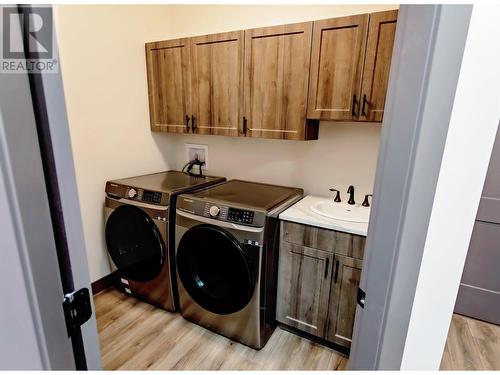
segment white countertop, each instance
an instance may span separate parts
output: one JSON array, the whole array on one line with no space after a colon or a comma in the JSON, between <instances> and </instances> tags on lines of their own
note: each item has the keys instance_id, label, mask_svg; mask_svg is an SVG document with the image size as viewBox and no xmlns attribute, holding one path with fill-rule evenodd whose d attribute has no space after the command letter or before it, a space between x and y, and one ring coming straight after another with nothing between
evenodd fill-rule
<instances>
[{"instance_id":1,"label":"white countertop","mask_svg":"<svg viewBox=\"0 0 500 375\"><path fill-rule=\"evenodd\" d=\"M308 195L284 211L279 215L279 219L317 227L350 233L365 236L367 235L368 223L352 222L332 219L318 214L312 211L310 207L314 204L320 201L331 200L333 203L333 198Z\"/></svg>"}]
</instances>

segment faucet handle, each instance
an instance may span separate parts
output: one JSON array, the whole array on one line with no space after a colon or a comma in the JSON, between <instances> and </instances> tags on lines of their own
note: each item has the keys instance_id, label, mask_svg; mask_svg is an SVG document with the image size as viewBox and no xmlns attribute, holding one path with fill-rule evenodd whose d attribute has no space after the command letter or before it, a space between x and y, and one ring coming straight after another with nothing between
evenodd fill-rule
<instances>
[{"instance_id":1,"label":"faucet handle","mask_svg":"<svg viewBox=\"0 0 500 375\"><path fill-rule=\"evenodd\" d=\"M332 188L330 188L329 191L334 192L336 192L336 195L334 199L335 202L341 202L340 193L340 191L336 189Z\"/></svg>"},{"instance_id":2,"label":"faucet handle","mask_svg":"<svg viewBox=\"0 0 500 375\"><path fill-rule=\"evenodd\" d=\"M368 207L370 206L368 197L373 197L373 195L371 194L366 194L364 200L362 204L363 207Z\"/></svg>"}]
</instances>

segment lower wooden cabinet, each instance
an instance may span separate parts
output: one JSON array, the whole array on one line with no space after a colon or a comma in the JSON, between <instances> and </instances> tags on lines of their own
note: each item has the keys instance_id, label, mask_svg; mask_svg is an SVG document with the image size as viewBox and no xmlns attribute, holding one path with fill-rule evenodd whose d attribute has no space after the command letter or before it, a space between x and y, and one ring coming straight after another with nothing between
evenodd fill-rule
<instances>
[{"instance_id":1,"label":"lower wooden cabinet","mask_svg":"<svg viewBox=\"0 0 500 375\"><path fill-rule=\"evenodd\" d=\"M282 221L281 233L276 318L279 322L335 343L345 347L350 347L352 339L352 333L356 309L358 288L362 269L362 260L354 257L342 255L349 254L363 255L362 249L352 253L352 247L364 246L365 237ZM304 245L320 244L322 250ZM321 233L321 241L317 235Z\"/></svg>"},{"instance_id":2,"label":"lower wooden cabinet","mask_svg":"<svg viewBox=\"0 0 500 375\"><path fill-rule=\"evenodd\" d=\"M325 338L330 341L346 347L350 347L352 340L352 336L357 300L357 293L361 275L362 265L362 261L358 259L335 255L334 274L331 286L327 323Z\"/></svg>"},{"instance_id":3,"label":"lower wooden cabinet","mask_svg":"<svg viewBox=\"0 0 500 375\"><path fill-rule=\"evenodd\" d=\"M278 281L279 299L277 306L277 320L288 325L317 336L322 336L326 325L325 317L328 309L329 295L331 279L330 267L333 261L333 254L327 252L293 244L287 242L283 242L280 249L280 277Z\"/></svg>"}]
</instances>

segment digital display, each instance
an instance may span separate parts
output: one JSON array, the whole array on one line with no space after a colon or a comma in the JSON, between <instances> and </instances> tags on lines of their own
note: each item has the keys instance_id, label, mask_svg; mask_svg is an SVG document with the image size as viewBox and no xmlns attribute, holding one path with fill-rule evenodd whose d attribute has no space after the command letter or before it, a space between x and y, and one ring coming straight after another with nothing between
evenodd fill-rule
<instances>
[{"instance_id":1,"label":"digital display","mask_svg":"<svg viewBox=\"0 0 500 375\"><path fill-rule=\"evenodd\" d=\"M245 224L253 224L254 212L250 211L242 210L233 208L229 208L227 218L230 221L237 222Z\"/></svg>"},{"instance_id":2,"label":"digital display","mask_svg":"<svg viewBox=\"0 0 500 375\"><path fill-rule=\"evenodd\" d=\"M145 202L155 203L157 204L161 203L162 192L156 192L144 190L143 197L142 201L143 200Z\"/></svg>"}]
</instances>

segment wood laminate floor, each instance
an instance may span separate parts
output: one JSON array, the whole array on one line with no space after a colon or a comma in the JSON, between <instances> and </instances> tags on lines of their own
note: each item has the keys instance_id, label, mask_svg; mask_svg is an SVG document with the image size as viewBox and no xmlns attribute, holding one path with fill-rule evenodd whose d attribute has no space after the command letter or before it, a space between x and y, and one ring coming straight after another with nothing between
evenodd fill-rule
<instances>
[{"instance_id":1,"label":"wood laminate floor","mask_svg":"<svg viewBox=\"0 0 500 375\"><path fill-rule=\"evenodd\" d=\"M463 316L454 313L450 327L444 353L441 364L441 370L500 370L500 326L495 325Z\"/></svg>"},{"instance_id":2,"label":"wood laminate floor","mask_svg":"<svg viewBox=\"0 0 500 375\"><path fill-rule=\"evenodd\" d=\"M169 313L137 300L113 289L109 289L98 294L94 298L102 360L104 369L137 370L241 370L343 370L347 364L347 358L340 353L278 328L276 330L264 348L258 351L245 346L184 320L180 314Z\"/></svg>"},{"instance_id":3,"label":"wood laminate floor","mask_svg":"<svg viewBox=\"0 0 500 375\"><path fill-rule=\"evenodd\" d=\"M107 370L119 369L142 370L147 369L166 370L342 370L346 368L347 358L340 353L278 328L264 348L258 351L252 349L184 320L180 314L169 313L137 300L113 289L109 289L98 294L94 298L103 366ZM452 320L441 365L441 370L500 370L500 326L491 324L455 314Z\"/></svg>"}]
</instances>

